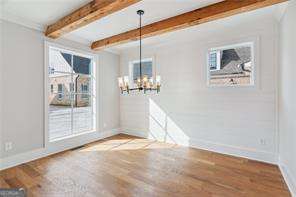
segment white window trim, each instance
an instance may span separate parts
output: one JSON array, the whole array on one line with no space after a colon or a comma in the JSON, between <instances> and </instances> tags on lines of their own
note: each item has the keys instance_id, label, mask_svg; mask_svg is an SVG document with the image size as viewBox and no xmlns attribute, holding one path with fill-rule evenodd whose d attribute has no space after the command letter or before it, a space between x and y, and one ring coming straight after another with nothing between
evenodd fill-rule
<instances>
[{"instance_id":1,"label":"white window trim","mask_svg":"<svg viewBox=\"0 0 296 197\"><path fill-rule=\"evenodd\" d=\"M99 76L97 66L98 61L97 54L84 51L54 43L53 42L45 41L44 48L44 67L45 65L44 72L44 147L50 150L62 149L60 148L63 147L72 146L76 144L80 144L81 141L85 141L93 138L93 136L99 136L98 132L99 128L99 109L97 108L99 105L99 91L95 89L99 87L97 76ZM56 48L64 52L73 54L92 59L93 64L92 69L93 74L95 79L93 79L93 86L96 87L92 90L93 100L92 101L94 118L93 123L93 130L80 133L74 133L71 135L58 138L50 140L49 131L49 102L48 98L50 90L49 77L48 72L49 72L48 68L49 64L49 48Z\"/></svg>"},{"instance_id":2,"label":"white window trim","mask_svg":"<svg viewBox=\"0 0 296 197\"><path fill-rule=\"evenodd\" d=\"M135 82L134 84L133 77L133 66L135 63L139 63L141 61L139 60L131 60L133 61L129 61L129 80L130 78L129 84L131 88L133 88L137 86ZM155 82L156 73L155 75L156 71L155 66L155 61L153 57L149 58L146 58L142 59L142 62L146 62L151 61L152 63L152 76Z\"/></svg>"},{"instance_id":3,"label":"white window trim","mask_svg":"<svg viewBox=\"0 0 296 197\"><path fill-rule=\"evenodd\" d=\"M210 87L256 87L258 86L257 81L258 71L257 64L259 57L258 51L258 47L259 37L255 37L257 38L252 38L236 41L235 44L223 44L219 45L222 47L210 47L208 48L206 58L207 58L206 62L207 68L206 67L207 77L207 86ZM252 67L251 80L249 84L239 84L229 85L225 84L221 85L210 84L210 74L209 55L211 51L219 50L223 50L232 48L236 48L241 46L245 46L248 45L251 47L251 55Z\"/></svg>"}]
</instances>

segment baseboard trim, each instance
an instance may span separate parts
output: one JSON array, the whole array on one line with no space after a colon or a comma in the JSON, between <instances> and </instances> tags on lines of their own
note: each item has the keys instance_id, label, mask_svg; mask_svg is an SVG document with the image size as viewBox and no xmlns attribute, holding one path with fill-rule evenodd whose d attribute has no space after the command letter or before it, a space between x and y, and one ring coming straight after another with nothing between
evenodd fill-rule
<instances>
[{"instance_id":1,"label":"baseboard trim","mask_svg":"<svg viewBox=\"0 0 296 197\"><path fill-rule=\"evenodd\" d=\"M223 154L229 155L246 158L249 159L258 161L277 165L278 163L278 158L277 154L271 153L269 152L259 151L252 149L221 144L211 142L202 140L190 139L189 142L184 143L185 140L181 140L175 143L183 146L187 146L195 148L200 149L206 150ZM132 135L140 137L147 138L147 135L143 132L137 130L125 129L121 129L121 131L120 132L125 134Z\"/></svg>"},{"instance_id":2,"label":"baseboard trim","mask_svg":"<svg viewBox=\"0 0 296 197\"><path fill-rule=\"evenodd\" d=\"M0 171L6 169L28 162L41 158L57 153L67 150L93 142L118 134L120 130L118 129L111 129L113 130L98 132L98 134L93 138L88 138L78 143L71 143L65 146L57 146L57 148L50 147L37 149L35 150L19 154L8 157L2 158L0 160Z\"/></svg>"},{"instance_id":3,"label":"baseboard trim","mask_svg":"<svg viewBox=\"0 0 296 197\"><path fill-rule=\"evenodd\" d=\"M292 197L296 197L296 177L293 177L293 176L290 169L280 160L282 159L279 159L279 163L278 165L282 174L287 185L291 193Z\"/></svg>"}]
</instances>

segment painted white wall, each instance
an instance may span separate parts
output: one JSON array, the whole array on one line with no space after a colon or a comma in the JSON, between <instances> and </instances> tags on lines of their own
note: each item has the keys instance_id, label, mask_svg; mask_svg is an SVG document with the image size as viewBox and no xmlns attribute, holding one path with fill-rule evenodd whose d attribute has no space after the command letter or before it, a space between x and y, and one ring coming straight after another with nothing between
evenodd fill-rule
<instances>
[{"instance_id":1,"label":"painted white wall","mask_svg":"<svg viewBox=\"0 0 296 197\"><path fill-rule=\"evenodd\" d=\"M103 51L99 53L99 82L100 100L99 104L100 114L99 119L100 117L100 125L101 131L107 131L115 128L119 128L120 123L119 102L119 94L117 82L117 78L119 75L119 56L111 53Z\"/></svg>"},{"instance_id":2,"label":"painted white wall","mask_svg":"<svg viewBox=\"0 0 296 197\"><path fill-rule=\"evenodd\" d=\"M2 22L3 36L2 34L3 41L2 49L3 49L2 81L2 109L1 113L3 125L2 127L3 133L3 143L0 147L4 147L5 142L13 142L13 149L9 152L4 152L4 148L2 150L3 157L13 154L39 148L43 146L43 76L44 58L43 37L41 33L21 26L6 22Z\"/></svg>"},{"instance_id":3,"label":"painted white wall","mask_svg":"<svg viewBox=\"0 0 296 197\"><path fill-rule=\"evenodd\" d=\"M296 195L296 114L296 79L294 73L296 73L296 63L295 59L296 55L296 25L295 21L296 17L296 1L294 0L289 2L285 15L282 19L280 27L280 54L279 91L279 117L280 139L280 164L283 168L284 174L287 174L286 179L290 187L290 189L294 191L294 195Z\"/></svg>"},{"instance_id":4,"label":"painted white wall","mask_svg":"<svg viewBox=\"0 0 296 197\"><path fill-rule=\"evenodd\" d=\"M1 96L2 100L1 105L1 118L3 125L1 129L2 133L0 151L2 158L12 156L30 151L39 149L44 147L44 44L45 38L42 33L10 22L1 21L2 37L3 42L1 48L3 51L3 56L1 64L2 84ZM115 82L119 72L118 63L119 65L119 56L105 52L98 53L99 63L99 73L98 71L100 97L98 99L99 105L98 106L100 120L99 125L99 131L103 131L113 129L119 127L119 105L118 92L113 90L117 87ZM89 51L88 47L70 41L62 40L53 41L68 47ZM13 147L12 151L4 152L4 142L13 142ZM102 127L106 122L106 128Z\"/></svg>"},{"instance_id":5,"label":"painted white wall","mask_svg":"<svg viewBox=\"0 0 296 197\"><path fill-rule=\"evenodd\" d=\"M3 144L2 139L3 139L2 134L2 113L1 115L2 108L2 104L1 106L2 100L2 73L3 57L2 59L3 55L2 56L3 51L2 47L3 41L2 35L3 35L2 21L0 19L0 144ZM0 149L0 157L1 159L2 152ZM1 150L3 148L1 147L0 147ZM1 7L0 9L1 11Z\"/></svg>"},{"instance_id":6,"label":"painted white wall","mask_svg":"<svg viewBox=\"0 0 296 197\"><path fill-rule=\"evenodd\" d=\"M168 35L179 40L175 42L172 38L170 42L143 47L144 58L154 57L157 74L161 75L163 84L160 95L120 95L120 122L122 130L127 133L155 138L159 140L191 145L216 151L252 158L269 162L277 162L276 97L276 70L277 54L276 56L277 27L275 19L269 16L258 18L245 14L246 20L237 21L235 17L184 30ZM257 47L258 51L256 63L256 87L224 88L208 88L206 84L206 58L208 47L233 44L240 41L247 41L254 38L259 40ZM121 75L128 75L128 68L129 62L138 58L138 47L130 49L123 50L121 54ZM261 139L265 140L265 145L260 144Z\"/></svg>"}]
</instances>

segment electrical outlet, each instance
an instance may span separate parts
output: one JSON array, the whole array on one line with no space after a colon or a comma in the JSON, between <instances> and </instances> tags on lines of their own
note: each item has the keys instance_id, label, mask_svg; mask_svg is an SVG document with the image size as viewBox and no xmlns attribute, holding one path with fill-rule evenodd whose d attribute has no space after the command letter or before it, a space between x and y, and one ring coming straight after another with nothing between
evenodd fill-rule
<instances>
[{"instance_id":1,"label":"electrical outlet","mask_svg":"<svg viewBox=\"0 0 296 197\"><path fill-rule=\"evenodd\" d=\"M264 146L265 146L267 142L266 143L266 139L260 139L260 144Z\"/></svg>"},{"instance_id":2,"label":"electrical outlet","mask_svg":"<svg viewBox=\"0 0 296 197\"><path fill-rule=\"evenodd\" d=\"M107 126L106 122L105 124L104 122L103 127L106 128Z\"/></svg>"},{"instance_id":3,"label":"electrical outlet","mask_svg":"<svg viewBox=\"0 0 296 197\"><path fill-rule=\"evenodd\" d=\"M12 142L6 142L5 145L5 151L7 151L11 150L13 146L12 147Z\"/></svg>"}]
</instances>

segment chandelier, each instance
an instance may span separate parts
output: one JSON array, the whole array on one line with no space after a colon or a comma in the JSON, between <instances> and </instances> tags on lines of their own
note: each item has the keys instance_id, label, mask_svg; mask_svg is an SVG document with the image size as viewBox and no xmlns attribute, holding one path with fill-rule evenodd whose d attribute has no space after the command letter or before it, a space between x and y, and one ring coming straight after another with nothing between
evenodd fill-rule
<instances>
[{"instance_id":1,"label":"chandelier","mask_svg":"<svg viewBox=\"0 0 296 197\"><path fill-rule=\"evenodd\" d=\"M161 82L161 78L160 76L156 76L155 81L153 77L149 78L147 75L143 75L142 70L142 16L144 13L144 11L142 10L138 10L137 13L139 15L140 21L140 26L139 31L140 35L139 37L140 45L140 49L139 53L140 57L139 66L139 72L140 76L135 80L136 86L137 87L134 87L130 88L129 78L128 76L120 77L118 79L118 84L121 91L121 94L124 94L125 92L129 94L131 90L132 91L135 91L144 92L144 94L148 91L152 92L153 91L157 92L158 94L160 91Z\"/></svg>"}]
</instances>

